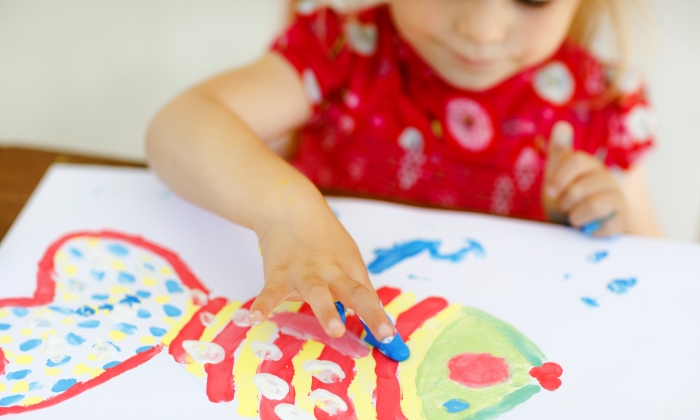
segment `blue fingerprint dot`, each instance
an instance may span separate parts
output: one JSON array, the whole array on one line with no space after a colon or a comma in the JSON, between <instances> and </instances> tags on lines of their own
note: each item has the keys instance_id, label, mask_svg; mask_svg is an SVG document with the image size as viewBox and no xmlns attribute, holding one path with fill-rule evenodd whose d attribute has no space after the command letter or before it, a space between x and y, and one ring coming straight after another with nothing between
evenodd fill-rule
<instances>
[{"instance_id":1,"label":"blue fingerprint dot","mask_svg":"<svg viewBox=\"0 0 700 420\"><path fill-rule=\"evenodd\" d=\"M96 294L91 296L91 298L95 300L99 300L102 301L110 299L108 294Z\"/></svg>"},{"instance_id":2,"label":"blue fingerprint dot","mask_svg":"<svg viewBox=\"0 0 700 420\"><path fill-rule=\"evenodd\" d=\"M103 366L103 370L104 368L105 370L116 366L120 364L122 362L118 361L113 361L108 363Z\"/></svg>"},{"instance_id":3,"label":"blue fingerprint dot","mask_svg":"<svg viewBox=\"0 0 700 420\"><path fill-rule=\"evenodd\" d=\"M14 395L6 397L0 399L0 407L6 407L11 406L23 400L24 399L24 395Z\"/></svg>"},{"instance_id":4,"label":"blue fingerprint dot","mask_svg":"<svg viewBox=\"0 0 700 420\"><path fill-rule=\"evenodd\" d=\"M18 317L23 317L27 315L28 315L29 312L28 309L20 307L16 307L18 308L14 308L13 311L14 315Z\"/></svg>"},{"instance_id":5,"label":"blue fingerprint dot","mask_svg":"<svg viewBox=\"0 0 700 420\"><path fill-rule=\"evenodd\" d=\"M582 297L581 299L583 303L590 307L598 307L600 306L597 300L593 298L587 297Z\"/></svg>"},{"instance_id":6,"label":"blue fingerprint dot","mask_svg":"<svg viewBox=\"0 0 700 420\"><path fill-rule=\"evenodd\" d=\"M78 258L82 258L83 256L82 252L79 250L75 248L70 248L70 252L72 256Z\"/></svg>"},{"instance_id":7,"label":"blue fingerprint dot","mask_svg":"<svg viewBox=\"0 0 700 420\"><path fill-rule=\"evenodd\" d=\"M120 272L117 279L119 283L128 284L135 283L135 279L136 280L134 276L128 273L124 272Z\"/></svg>"},{"instance_id":8,"label":"blue fingerprint dot","mask_svg":"<svg viewBox=\"0 0 700 420\"><path fill-rule=\"evenodd\" d=\"M608 257L609 253L605 250L600 250L590 255L588 259L592 263L597 263L603 260Z\"/></svg>"},{"instance_id":9,"label":"blue fingerprint dot","mask_svg":"<svg viewBox=\"0 0 700 420\"><path fill-rule=\"evenodd\" d=\"M53 311L56 312L66 315L72 314L73 312L73 310L69 308L65 308L57 306L49 306L48 308Z\"/></svg>"},{"instance_id":10,"label":"blue fingerprint dot","mask_svg":"<svg viewBox=\"0 0 700 420\"><path fill-rule=\"evenodd\" d=\"M143 266L149 270L154 272L155 268L152 264L148 263L143 263Z\"/></svg>"},{"instance_id":11,"label":"blue fingerprint dot","mask_svg":"<svg viewBox=\"0 0 700 420\"><path fill-rule=\"evenodd\" d=\"M132 307L132 305L141 303L140 299L134 296L127 295L118 303L122 304L129 305L129 307Z\"/></svg>"},{"instance_id":12,"label":"blue fingerprint dot","mask_svg":"<svg viewBox=\"0 0 700 420\"><path fill-rule=\"evenodd\" d=\"M92 270L91 273L92 277L99 281L103 280L105 275L105 272Z\"/></svg>"},{"instance_id":13,"label":"blue fingerprint dot","mask_svg":"<svg viewBox=\"0 0 700 420\"><path fill-rule=\"evenodd\" d=\"M59 362L54 362L49 359L46 364L49 367L55 367L63 365L68 363L69 361L70 363L71 358L70 356L66 356Z\"/></svg>"},{"instance_id":14,"label":"blue fingerprint dot","mask_svg":"<svg viewBox=\"0 0 700 420\"><path fill-rule=\"evenodd\" d=\"M11 327L11 325L9 324L0 324L0 331L2 331L9 330Z\"/></svg>"},{"instance_id":15,"label":"blue fingerprint dot","mask_svg":"<svg viewBox=\"0 0 700 420\"><path fill-rule=\"evenodd\" d=\"M95 310L87 305L77 309L75 312L77 315L85 317L91 316L95 314Z\"/></svg>"},{"instance_id":16,"label":"blue fingerprint dot","mask_svg":"<svg viewBox=\"0 0 700 420\"><path fill-rule=\"evenodd\" d=\"M52 392L57 393L63 392L67 390L76 384L77 384L77 380L73 378L69 379L62 379L57 382L51 389Z\"/></svg>"},{"instance_id":17,"label":"blue fingerprint dot","mask_svg":"<svg viewBox=\"0 0 700 420\"><path fill-rule=\"evenodd\" d=\"M151 293L150 292L141 290L142 291L137 291L136 294L141 298L145 299L150 297L151 295Z\"/></svg>"},{"instance_id":18,"label":"blue fingerprint dot","mask_svg":"<svg viewBox=\"0 0 700 420\"><path fill-rule=\"evenodd\" d=\"M173 280L167 280L165 284L167 289L169 293L176 293L183 292L183 290L179 283Z\"/></svg>"},{"instance_id":19,"label":"blue fingerprint dot","mask_svg":"<svg viewBox=\"0 0 700 420\"><path fill-rule=\"evenodd\" d=\"M137 331L137 327L136 326L124 323L119 323L114 326L115 329L124 333L128 335L132 335Z\"/></svg>"},{"instance_id":20,"label":"blue fingerprint dot","mask_svg":"<svg viewBox=\"0 0 700 420\"><path fill-rule=\"evenodd\" d=\"M5 375L6 379L9 380L21 380L27 377L32 371L30 370L19 370L21 371L10 372Z\"/></svg>"},{"instance_id":21,"label":"blue fingerprint dot","mask_svg":"<svg viewBox=\"0 0 700 420\"><path fill-rule=\"evenodd\" d=\"M142 319L149 318L151 317L151 313L147 310L142 308L137 311L137 316Z\"/></svg>"},{"instance_id":22,"label":"blue fingerprint dot","mask_svg":"<svg viewBox=\"0 0 700 420\"><path fill-rule=\"evenodd\" d=\"M162 306L167 316L172 317L177 317L181 315L182 311L179 309L171 305L167 305Z\"/></svg>"},{"instance_id":23,"label":"blue fingerprint dot","mask_svg":"<svg viewBox=\"0 0 700 420\"><path fill-rule=\"evenodd\" d=\"M104 304L100 306L99 307L100 310L105 310L112 311L114 308L114 306L110 304Z\"/></svg>"},{"instance_id":24,"label":"blue fingerprint dot","mask_svg":"<svg viewBox=\"0 0 700 420\"><path fill-rule=\"evenodd\" d=\"M634 287L637 283L636 278L631 278L629 279L620 279L614 280L607 285L607 288L612 292L618 294L624 294L628 292L630 288Z\"/></svg>"},{"instance_id":25,"label":"blue fingerprint dot","mask_svg":"<svg viewBox=\"0 0 700 420\"><path fill-rule=\"evenodd\" d=\"M85 321L77 324L78 327L83 328L96 328L100 325L100 321L98 320L91 320L89 321Z\"/></svg>"},{"instance_id":26,"label":"blue fingerprint dot","mask_svg":"<svg viewBox=\"0 0 700 420\"><path fill-rule=\"evenodd\" d=\"M109 244L107 247L108 250L114 254L120 256L125 256L129 254L129 250L124 246L120 244Z\"/></svg>"},{"instance_id":27,"label":"blue fingerprint dot","mask_svg":"<svg viewBox=\"0 0 700 420\"><path fill-rule=\"evenodd\" d=\"M38 382L33 382L29 384L29 390L32 391L42 390L44 387L42 383Z\"/></svg>"},{"instance_id":28,"label":"blue fingerprint dot","mask_svg":"<svg viewBox=\"0 0 700 420\"><path fill-rule=\"evenodd\" d=\"M147 351L153 348L153 346L143 346L145 347L141 347L136 350L136 354L139 354Z\"/></svg>"},{"instance_id":29,"label":"blue fingerprint dot","mask_svg":"<svg viewBox=\"0 0 700 420\"><path fill-rule=\"evenodd\" d=\"M21 351L25 352L30 351L40 346L43 340L39 339L32 339L34 340L29 340L23 343L21 343L19 347Z\"/></svg>"},{"instance_id":30,"label":"blue fingerprint dot","mask_svg":"<svg viewBox=\"0 0 700 420\"><path fill-rule=\"evenodd\" d=\"M155 327L150 327L150 331L152 335L156 337L160 337L164 336L167 332L166 330L161 328Z\"/></svg>"},{"instance_id":31,"label":"blue fingerprint dot","mask_svg":"<svg viewBox=\"0 0 700 420\"><path fill-rule=\"evenodd\" d=\"M457 399L452 399L443 404L443 406L447 411L449 413L456 413L461 412L469 408L469 404L467 402Z\"/></svg>"}]
</instances>

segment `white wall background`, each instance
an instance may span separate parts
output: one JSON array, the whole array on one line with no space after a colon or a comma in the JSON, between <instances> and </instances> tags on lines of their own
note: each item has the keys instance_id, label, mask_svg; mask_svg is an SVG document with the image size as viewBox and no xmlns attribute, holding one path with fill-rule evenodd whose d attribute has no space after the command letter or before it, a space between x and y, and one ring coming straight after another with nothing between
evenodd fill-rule
<instances>
[{"instance_id":1,"label":"white wall background","mask_svg":"<svg viewBox=\"0 0 700 420\"><path fill-rule=\"evenodd\" d=\"M54 148L142 160L143 156L143 135L148 122L158 109L184 88L220 71L249 62L266 49L285 18L284 0L0 0L0 142ZM653 19L656 24L657 46L649 53L653 60L647 68L653 99L658 109L661 126L659 147L649 160L649 176L653 196L667 234L678 240L700 240L700 66L700 0L650 0Z\"/></svg>"}]
</instances>

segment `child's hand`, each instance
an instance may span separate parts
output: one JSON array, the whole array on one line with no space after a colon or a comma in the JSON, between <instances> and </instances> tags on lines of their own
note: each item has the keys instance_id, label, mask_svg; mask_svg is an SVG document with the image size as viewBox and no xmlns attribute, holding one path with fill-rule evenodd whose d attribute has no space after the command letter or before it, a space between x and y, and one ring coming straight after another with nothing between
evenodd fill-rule
<instances>
[{"instance_id":1,"label":"child's hand","mask_svg":"<svg viewBox=\"0 0 700 420\"><path fill-rule=\"evenodd\" d=\"M573 137L572 127L568 123L560 122L553 129L550 143L544 192L546 197L545 206L552 217L556 219L556 212L564 213L572 226L579 228L589 223L599 220L604 222L599 230L594 233L595 236L608 236L622 233L627 228L628 207L621 188L613 174L596 158L588 153L572 151Z\"/></svg>"},{"instance_id":2,"label":"child's hand","mask_svg":"<svg viewBox=\"0 0 700 420\"><path fill-rule=\"evenodd\" d=\"M332 337L343 336L345 329L333 302L340 301L360 316L380 340L395 336L395 330L383 310L368 276L366 268L356 244L327 205L323 202L319 205L295 206L294 213L285 215L284 219L267 226L259 235L264 264L265 286L250 310L252 322L261 323L275 307L284 301L305 301L309 303L324 329Z\"/></svg>"}]
</instances>

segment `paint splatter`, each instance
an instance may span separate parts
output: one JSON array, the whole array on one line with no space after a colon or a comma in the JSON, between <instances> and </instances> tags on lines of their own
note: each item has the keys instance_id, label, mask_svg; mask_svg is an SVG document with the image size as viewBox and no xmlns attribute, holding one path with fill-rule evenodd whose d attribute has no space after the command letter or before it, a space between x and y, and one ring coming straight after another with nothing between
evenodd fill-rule
<instances>
[{"instance_id":1,"label":"paint splatter","mask_svg":"<svg viewBox=\"0 0 700 420\"><path fill-rule=\"evenodd\" d=\"M468 402L457 399L452 399L443 404L443 406L447 412L452 414L461 412L467 410L469 406Z\"/></svg>"},{"instance_id":2,"label":"paint splatter","mask_svg":"<svg viewBox=\"0 0 700 420\"><path fill-rule=\"evenodd\" d=\"M428 251L431 258L438 260L446 260L455 263L461 261L466 257L468 253L472 253L476 256L484 256L484 249L481 244L473 240L467 240L467 246L453 253L445 254L441 254L439 250L441 243L440 241L416 240L395 245L389 249L375 249L376 259L368 264L368 269L371 274L379 274L393 267L404 260L414 257L426 251Z\"/></svg>"},{"instance_id":3,"label":"paint splatter","mask_svg":"<svg viewBox=\"0 0 700 420\"><path fill-rule=\"evenodd\" d=\"M612 281L607 285L607 289L616 294L621 295L626 293L633 287L637 285L637 278L631 278L629 279L617 279Z\"/></svg>"},{"instance_id":4,"label":"paint splatter","mask_svg":"<svg viewBox=\"0 0 700 420\"><path fill-rule=\"evenodd\" d=\"M77 384L77 380L72 378L70 379L62 379L55 383L51 389L52 392L56 393L60 393L65 391Z\"/></svg>"},{"instance_id":5,"label":"paint splatter","mask_svg":"<svg viewBox=\"0 0 700 420\"><path fill-rule=\"evenodd\" d=\"M601 250L593 253L588 257L588 261L595 264L600 262L607 258L609 256L609 252L605 250Z\"/></svg>"},{"instance_id":6,"label":"paint splatter","mask_svg":"<svg viewBox=\"0 0 700 420\"><path fill-rule=\"evenodd\" d=\"M546 390L553 391L559 388L562 384L560 378L563 373L563 369L557 363L548 362L539 367L534 367L529 372L532 377L538 380L541 386Z\"/></svg>"},{"instance_id":7,"label":"paint splatter","mask_svg":"<svg viewBox=\"0 0 700 420\"><path fill-rule=\"evenodd\" d=\"M499 358L487 353L464 353L455 356L449 360L448 365L450 379L464 386L471 388L481 388L490 387L497 384L503 383L510 378L508 366L503 358Z\"/></svg>"},{"instance_id":8,"label":"paint splatter","mask_svg":"<svg viewBox=\"0 0 700 420\"><path fill-rule=\"evenodd\" d=\"M6 379L11 381L24 379L33 371L29 370L19 370L21 371L9 372L6 375Z\"/></svg>"},{"instance_id":9,"label":"paint splatter","mask_svg":"<svg viewBox=\"0 0 700 420\"><path fill-rule=\"evenodd\" d=\"M598 308L600 305L597 299L589 297L582 297L581 300L583 303L590 307Z\"/></svg>"}]
</instances>

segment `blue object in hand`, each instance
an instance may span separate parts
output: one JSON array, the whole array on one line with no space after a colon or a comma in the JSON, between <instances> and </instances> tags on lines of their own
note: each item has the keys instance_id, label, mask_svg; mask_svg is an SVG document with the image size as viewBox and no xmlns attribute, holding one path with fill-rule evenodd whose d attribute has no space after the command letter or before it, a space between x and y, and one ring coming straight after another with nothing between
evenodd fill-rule
<instances>
[{"instance_id":1,"label":"blue object in hand","mask_svg":"<svg viewBox=\"0 0 700 420\"><path fill-rule=\"evenodd\" d=\"M580 229L581 232L588 236L592 236L602 228L604 224L611 220L616 216L616 212L614 212L609 215L603 218L595 220L584 225Z\"/></svg>"}]
</instances>

